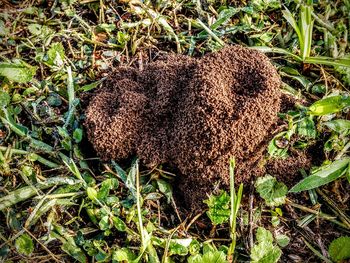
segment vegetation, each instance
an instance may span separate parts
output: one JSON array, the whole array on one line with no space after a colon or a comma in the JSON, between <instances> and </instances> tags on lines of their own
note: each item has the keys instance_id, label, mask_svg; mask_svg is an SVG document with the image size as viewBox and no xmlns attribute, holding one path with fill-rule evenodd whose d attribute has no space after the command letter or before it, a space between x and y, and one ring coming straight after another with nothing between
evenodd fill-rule
<instances>
[{"instance_id":1,"label":"vegetation","mask_svg":"<svg viewBox=\"0 0 350 263\"><path fill-rule=\"evenodd\" d=\"M193 0L145 1L86 0L6 1L0 15L0 258L5 262L45 262L209 262L276 262L281 259L287 262L307 261L341 262L350 258L350 219L349 215L350 161L348 153L350 146L350 122L349 118L350 98L350 50L348 45L350 24L350 1L303 0L252 0L248 2L217 0L197 1ZM283 79L282 91L302 101L295 109L280 116L285 128L274 137L268 147L268 158L284 158L297 149L320 148L319 162L309 171L300 171L305 178L293 186L286 185L270 175L256 179L255 186L241 185L235 189L234 178L234 159L230 160L231 192L220 190L204 200L208 207L207 213L189 214L186 218L177 209L173 196L172 184L175 175L159 167L152 170L143 170L136 158L123 166L114 162L103 163L91 154L86 146L81 95L99 86L112 67L126 64L139 66L153 59L161 51L175 52L195 56L218 50L226 44L241 44L268 53Z\"/></svg>"}]
</instances>

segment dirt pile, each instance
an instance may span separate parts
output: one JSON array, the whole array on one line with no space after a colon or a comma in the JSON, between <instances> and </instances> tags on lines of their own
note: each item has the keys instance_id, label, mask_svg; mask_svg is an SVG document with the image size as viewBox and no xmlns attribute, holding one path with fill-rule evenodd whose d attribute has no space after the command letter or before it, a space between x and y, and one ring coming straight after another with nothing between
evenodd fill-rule
<instances>
[{"instance_id":1,"label":"dirt pile","mask_svg":"<svg viewBox=\"0 0 350 263\"><path fill-rule=\"evenodd\" d=\"M263 153L280 109L279 75L266 56L256 51L238 46L230 46L199 59L178 55L170 55L148 65L142 70L131 68L118 68L105 83L103 87L95 91L86 110L86 127L89 139L96 151L103 160L113 159L118 161L137 155L145 165L150 167L162 163L175 167L181 172L179 186L189 206L199 206L206 192L210 192L218 181L227 186L229 182L228 159L234 156L237 162L236 181L245 181L254 175L260 175L264 172Z\"/></svg>"}]
</instances>

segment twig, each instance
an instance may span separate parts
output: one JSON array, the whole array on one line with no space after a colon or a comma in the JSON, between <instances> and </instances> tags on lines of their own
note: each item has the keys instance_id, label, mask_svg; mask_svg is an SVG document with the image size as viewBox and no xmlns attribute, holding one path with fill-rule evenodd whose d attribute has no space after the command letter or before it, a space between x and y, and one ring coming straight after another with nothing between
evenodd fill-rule
<instances>
[{"instance_id":1,"label":"twig","mask_svg":"<svg viewBox=\"0 0 350 263\"><path fill-rule=\"evenodd\" d=\"M311 213L316 215L322 218L340 226L346 229L350 229L347 225L335 219L337 217L318 211L314 210L309 208L295 203L287 199L286 198L286 203L305 212Z\"/></svg>"},{"instance_id":2,"label":"twig","mask_svg":"<svg viewBox=\"0 0 350 263\"><path fill-rule=\"evenodd\" d=\"M317 193L321 195L322 197L326 202L339 217L343 223L347 225L350 230L350 220L346 214L342 211L341 211L334 201L329 198L320 188L316 189Z\"/></svg>"},{"instance_id":3,"label":"twig","mask_svg":"<svg viewBox=\"0 0 350 263\"><path fill-rule=\"evenodd\" d=\"M43 244L29 231L25 228L23 228L25 231L26 232L39 244L44 248L44 250L48 252L49 254L55 261L60 263L61 261Z\"/></svg>"}]
</instances>

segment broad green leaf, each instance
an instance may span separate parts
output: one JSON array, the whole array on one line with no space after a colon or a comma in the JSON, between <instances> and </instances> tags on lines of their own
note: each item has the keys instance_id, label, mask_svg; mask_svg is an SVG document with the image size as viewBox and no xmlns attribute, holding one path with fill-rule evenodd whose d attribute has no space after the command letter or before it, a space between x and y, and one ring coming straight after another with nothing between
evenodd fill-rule
<instances>
[{"instance_id":1,"label":"broad green leaf","mask_svg":"<svg viewBox=\"0 0 350 263\"><path fill-rule=\"evenodd\" d=\"M73 138L76 143L80 143L82 139L83 134L83 130L80 128L78 128L74 130L73 134Z\"/></svg>"},{"instance_id":2,"label":"broad green leaf","mask_svg":"<svg viewBox=\"0 0 350 263\"><path fill-rule=\"evenodd\" d=\"M86 256L82 250L77 246L72 238L64 242L61 247L64 252L71 256L78 261L82 263L84 263L88 262L88 260Z\"/></svg>"},{"instance_id":3,"label":"broad green leaf","mask_svg":"<svg viewBox=\"0 0 350 263\"><path fill-rule=\"evenodd\" d=\"M258 178L255 184L256 190L265 201L268 206L278 206L282 204L284 204L286 196L287 192L288 194L288 189L286 185L282 183L277 181L276 178L275 178L270 175L266 175L266 176Z\"/></svg>"},{"instance_id":4,"label":"broad green leaf","mask_svg":"<svg viewBox=\"0 0 350 263\"><path fill-rule=\"evenodd\" d=\"M225 191L221 191L221 192L218 196L212 195L210 195L209 199L202 201L207 204L209 209L207 212L207 214L210 219L214 225L218 225L223 223L228 222L230 215L230 196Z\"/></svg>"},{"instance_id":5,"label":"broad green leaf","mask_svg":"<svg viewBox=\"0 0 350 263\"><path fill-rule=\"evenodd\" d=\"M252 263L273 263L278 262L279 259L282 253L279 247L273 245L273 237L270 231L267 230L261 227L257 228L257 232L256 236L257 242L253 247L251 251L251 255L250 255Z\"/></svg>"},{"instance_id":6,"label":"broad green leaf","mask_svg":"<svg viewBox=\"0 0 350 263\"><path fill-rule=\"evenodd\" d=\"M35 24L30 24L28 27L29 32L33 35L36 36L41 39L44 39L50 35L54 33L54 31L47 26L46 25L42 25L34 23Z\"/></svg>"},{"instance_id":7,"label":"broad green leaf","mask_svg":"<svg viewBox=\"0 0 350 263\"><path fill-rule=\"evenodd\" d=\"M8 80L20 83L25 83L31 81L33 77L36 73L37 67L32 66L28 64L23 61L17 59L12 62L0 62L0 76L6 77Z\"/></svg>"},{"instance_id":8,"label":"broad green leaf","mask_svg":"<svg viewBox=\"0 0 350 263\"><path fill-rule=\"evenodd\" d=\"M336 119L338 120L334 120L322 123L325 125L329 128L339 133L346 131L350 129L350 122L349 120L341 119Z\"/></svg>"},{"instance_id":9,"label":"broad green leaf","mask_svg":"<svg viewBox=\"0 0 350 263\"><path fill-rule=\"evenodd\" d=\"M307 116L300 120L297 124L297 133L302 136L313 139L316 137L316 129L315 124L313 120L312 116Z\"/></svg>"},{"instance_id":10,"label":"broad green leaf","mask_svg":"<svg viewBox=\"0 0 350 263\"><path fill-rule=\"evenodd\" d=\"M344 159L337 160L330 164L322 167L315 172L309 176L305 178L293 187L289 192L299 192L316 188L331 182L342 176L346 171L349 164L350 158L342 158Z\"/></svg>"},{"instance_id":11,"label":"broad green leaf","mask_svg":"<svg viewBox=\"0 0 350 263\"><path fill-rule=\"evenodd\" d=\"M104 216L103 216L99 223L99 228L102 230L106 230L110 228L111 224L111 221L110 223L108 215Z\"/></svg>"},{"instance_id":12,"label":"broad green leaf","mask_svg":"<svg viewBox=\"0 0 350 263\"><path fill-rule=\"evenodd\" d=\"M188 256L187 263L200 263L204 262L202 260L202 255L198 254L194 255L191 255L189 258Z\"/></svg>"},{"instance_id":13,"label":"broad green leaf","mask_svg":"<svg viewBox=\"0 0 350 263\"><path fill-rule=\"evenodd\" d=\"M16 250L21 254L23 254L27 256L31 255L34 250L34 245L32 240L30 236L26 233L25 233L16 239L15 244Z\"/></svg>"},{"instance_id":14,"label":"broad green leaf","mask_svg":"<svg viewBox=\"0 0 350 263\"><path fill-rule=\"evenodd\" d=\"M336 95L338 96L333 96L324 98L312 104L309 108L309 113L312 115L319 116L336 113L341 111L345 108L350 106L350 97L348 96Z\"/></svg>"},{"instance_id":15,"label":"broad green leaf","mask_svg":"<svg viewBox=\"0 0 350 263\"><path fill-rule=\"evenodd\" d=\"M112 160L112 164L116 171L119 177L122 181L122 182L126 184L127 178L127 174L116 162Z\"/></svg>"},{"instance_id":16,"label":"broad green leaf","mask_svg":"<svg viewBox=\"0 0 350 263\"><path fill-rule=\"evenodd\" d=\"M276 240L277 244L281 247L285 247L289 244L290 240L290 239L287 235L281 234L277 235L276 236Z\"/></svg>"},{"instance_id":17,"label":"broad green leaf","mask_svg":"<svg viewBox=\"0 0 350 263\"><path fill-rule=\"evenodd\" d=\"M114 178L107 178L109 179L105 179L101 184L101 186L97 194L97 199L99 199L101 201L106 199L109 194L110 190L111 190L117 187L118 185L118 181Z\"/></svg>"},{"instance_id":18,"label":"broad green leaf","mask_svg":"<svg viewBox=\"0 0 350 263\"><path fill-rule=\"evenodd\" d=\"M191 255L194 255L199 253L201 246L198 240L194 239L193 239L190 244L189 247L189 251Z\"/></svg>"},{"instance_id":19,"label":"broad green leaf","mask_svg":"<svg viewBox=\"0 0 350 263\"><path fill-rule=\"evenodd\" d=\"M190 263L228 263L225 253L221 251L213 250L215 251L208 251L202 255L196 254L198 255L193 255L189 257L187 262Z\"/></svg>"},{"instance_id":20,"label":"broad green leaf","mask_svg":"<svg viewBox=\"0 0 350 263\"><path fill-rule=\"evenodd\" d=\"M7 92L0 90L0 107L5 107L9 104L11 99Z\"/></svg>"},{"instance_id":21,"label":"broad green leaf","mask_svg":"<svg viewBox=\"0 0 350 263\"><path fill-rule=\"evenodd\" d=\"M211 252L205 253L202 257L202 263L214 263L212 262L219 263L227 263L226 256L224 252L220 251L213 251L215 252Z\"/></svg>"},{"instance_id":22,"label":"broad green leaf","mask_svg":"<svg viewBox=\"0 0 350 263\"><path fill-rule=\"evenodd\" d=\"M93 201L95 201L97 198L97 191L92 187L87 187L87 191L86 189L88 197Z\"/></svg>"},{"instance_id":23,"label":"broad green leaf","mask_svg":"<svg viewBox=\"0 0 350 263\"><path fill-rule=\"evenodd\" d=\"M121 31L118 31L117 36L117 40L120 45L125 46L128 42L130 39L130 35L128 35L128 34Z\"/></svg>"},{"instance_id":24,"label":"broad green leaf","mask_svg":"<svg viewBox=\"0 0 350 263\"><path fill-rule=\"evenodd\" d=\"M164 194L167 199L167 203L169 203L171 202L172 194L172 188L171 184L166 181L162 179L158 179L157 181L158 187L160 192Z\"/></svg>"},{"instance_id":25,"label":"broad green leaf","mask_svg":"<svg viewBox=\"0 0 350 263\"><path fill-rule=\"evenodd\" d=\"M189 252L188 249L189 244L186 246L175 240L171 240L169 244L169 256L174 255L186 256L188 253Z\"/></svg>"},{"instance_id":26,"label":"broad green leaf","mask_svg":"<svg viewBox=\"0 0 350 263\"><path fill-rule=\"evenodd\" d=\"M136 255L128 248L122 247L124 248L120 248L113 251L112 256L112 260L114 260L118 262L129 262L133 261L136 257Z\"/></svg>"},{"instance_id":27,"label":"broad green leaf","mask_svg":"<svg viewBox=\"0 0 350 263\"><path fill-rule=\"evenodd\" d=\"M126 227L127 229L125 222L123 220L116 216L113 216L112 218L113 224L116 228L118 230L124 232L122 231L126 231Z\"/></svg>"},{"instance_id":28,"label":"broad green leaf","mask_svg":"<svg viewBox=\"0 0 350 263\"><path fill-rule=\"evenodd\" d=\"M345 260L350 259L350 236L342 236L344 237L340 237L332 241L329 247L329 254L332 260L336 262L342 262Z\"/></svg>"},{"instance_id":29,"label":"broad green leaf","mask_svg":"<svg viewBox=\"0 0 350 263\"><path fill-rule=\"evenodd\" d=\"M57 42L59 43L53 43L47 53L47 58L46 63L52 66L55 66L60 67L64 64L63 60L64 60L65 53L64 48L61 42Z\"/></svg>"}]
</instances>

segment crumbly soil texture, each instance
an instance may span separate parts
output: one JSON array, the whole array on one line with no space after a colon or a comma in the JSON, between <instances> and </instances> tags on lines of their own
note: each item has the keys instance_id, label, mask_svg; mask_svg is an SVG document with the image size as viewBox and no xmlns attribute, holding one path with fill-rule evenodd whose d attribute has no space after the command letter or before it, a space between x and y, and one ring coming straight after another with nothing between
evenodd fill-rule
<instances>
[{"instance_id":1,"label":"crumbly soil texture","mask_svg":"<svg viewBox=\"0 0 350 263\"><path fill-rule=\"evenodd\" d=\"M235 181L246 182L271 170L273 174L282 171L287 176L297 172L298 168L310 166L310 160L305 156L292 157L282 162L272 163L265 158L266 147L276 127L278 120L277 114L282 108L280 87L281 83L280 77L267 57L260 52L236 45L226 47L219 51L200 58L178 55L166 55L140 69L129 67L120 67L112 72L101 88L97 89L89 99L86 109L86 119L85 124L90 142L101 159L122 161L137 155L147 168L163 164L177 169L179 181L178 187L187 207L194 209L200 207L204 198L219 184L223 187L229 186L229 158L234 157L236 161Z\"/></svg>"}]
</instances>

